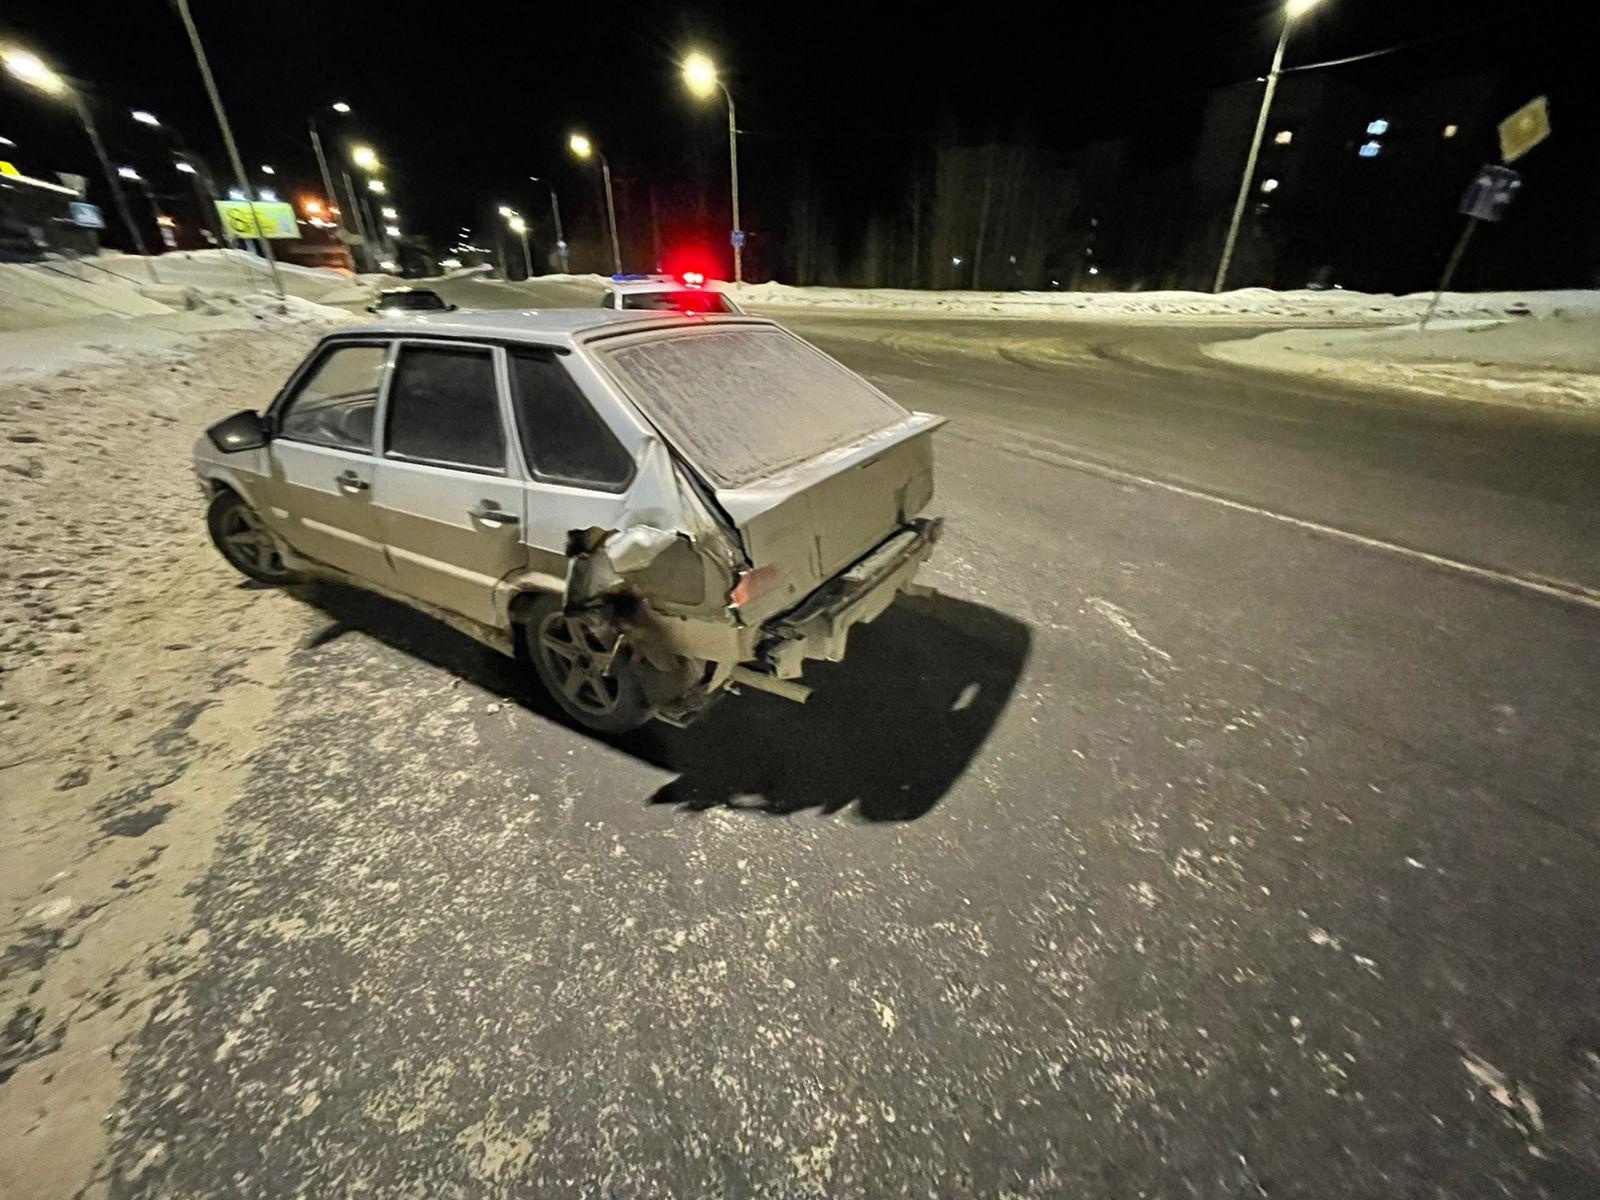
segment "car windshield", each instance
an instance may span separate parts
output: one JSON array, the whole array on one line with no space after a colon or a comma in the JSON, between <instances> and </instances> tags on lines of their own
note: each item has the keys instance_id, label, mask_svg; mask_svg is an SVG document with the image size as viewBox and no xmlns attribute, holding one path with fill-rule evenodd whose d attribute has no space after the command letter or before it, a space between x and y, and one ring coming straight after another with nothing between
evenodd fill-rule
<instances>
[{"instance_id":1,"label":"car windshield","mask_svg":"<svg viewBox=\"0 0 1600 1200\"><path fill-rule=\"evenodd\" d=\"M774 327L686 329L609 349L602 343L597 352L634 400L671 441L716 485L734 488L771 475L906 419L908 412L849 371L794 336Z\"/></svg>"},{"instance_id":2,"label":"car windshield","mask_svg":"<svg viewBox=\"0 0 1600 1200\"><path fill-rule=\"evenodd\" d=\"M727 313L735 311L725 296L719 292L691 289L668 291L625 293L622 298L622 308L634 310L669 311L704 313Z\"/></svg>"},{"instance_id":3,"label":"car windshield","mask_svg":"<svg viewBox=\"0 0 1600 1200\"><path fill-rule=\"evenodd\" d=\"M386 308L424 310L436 310L444 308L444 303L436 294L429 292L419 293L398 293L381 296L379 300L380 307Z\"/></svg>"}]
</instances>

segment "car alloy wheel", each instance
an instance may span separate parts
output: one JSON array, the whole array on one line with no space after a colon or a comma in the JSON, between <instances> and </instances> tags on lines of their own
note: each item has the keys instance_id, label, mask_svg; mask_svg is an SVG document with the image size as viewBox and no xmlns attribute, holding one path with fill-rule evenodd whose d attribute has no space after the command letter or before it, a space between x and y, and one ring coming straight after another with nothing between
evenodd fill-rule
<instances>
[{"instance_id":1,"label":"car alloy wheel","mask_svg":"<svg viewBox=\"0 0 1600 1200\"><path fill-rule=\"evenodd\" d=\"M617 672L619 664L618 635L602 633L582 616L573 616L557 610L546 617L539 627L538 648L549 678L554 681L565 703L585 715L600 718L608 717L616 711L622 696L622 683Z\"/></svg>"}]
</instances>

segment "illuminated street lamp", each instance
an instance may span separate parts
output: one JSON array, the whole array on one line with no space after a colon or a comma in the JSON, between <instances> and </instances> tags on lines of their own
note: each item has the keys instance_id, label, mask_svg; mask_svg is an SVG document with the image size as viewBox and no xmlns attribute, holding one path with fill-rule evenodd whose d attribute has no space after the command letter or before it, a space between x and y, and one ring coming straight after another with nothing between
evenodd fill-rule
<instances>
[{"instance_id":1,"label":"illuminated street lamp","mask_svg":"<svg viewBox=\"0 0 1600 1200\"><path fill-rule=\"evenodd\" d=\"M712 97L719 89L727 103L732 205L732 230L730 236L734 261L734 282L742 282L742 252L744 235L740 222L737 133L734 101L728 88L722 82L715 64L711 58L702 52L696 51L689 54L681 65L682 78L692 94L703 99Z\"/></svg>"},{"instance_id":2,"label":"illuminated street lamp","mask_svg":"<svg viewBox=\"0 0 1600 1200\"><path fill-rule=\"evenodd\" d=\"M1214 283L1213 291L1220 293L1225 286L1244 212L1246 206L1273 100L1281 72L1288 37L1294 22L1308 13L1321 0L1287 0L1284 9L1283 25L1266 82L1263 98Z\"/></svg>"},{"instance_id":3,"label":"illuminated street lamp","mask_svg":"<svg viewBox=\"0 0 1600 1200\"><path fill-rule=\"evenodd\" d=\"M70 85L68 80L51 69L36 54L16 48L0 48L0 62L13 77L48 96L69 98L99 160L120 215L137 252L142 255L149 253L131 215L125 195L107 155L91 113L79 89Z\"/></svg>"},{"instance_id":4,"label":"illuminated street lamp","mask_svg":"<svg viewBox=\"0 0 1600 1200\"><path fill-rule=\"evenodd\" d=\"M308 131L330 206L337 200L337 195L322 144L316 121L318 115L314 112L307 120ZM335 206L332 219L336 237L349 254L349 238ZM332 112L342 115L350 114L351 108L347 102L339 101L328 106Z\"/></svg>"},{"instance_id":5,"label":"illuminated street lamp","mask_svg":"<svg viewBox=\"0 0 1600 1200\"><path fill-rule=\"evenodd\" d=\"M330 107L333 111L342 115L350 113L351 107L348 103L341 101L333 103Z\"/></svg>"},{"instance_id":6,"label":"illuminated street lamp","mask_svg":"<svg viewBox=\"0 0 1600 1200\"><path fill-rule=\"evenodd\" d=\"M383 195L387 193L387 188L385 183L382 179L374 178L368 181L368 186L369 190L376 194Z\"/></svg>"},{"instance_id":7,"label":"illuminated street lamp","mask_svg":"<svg viewBox=\"0 0 1600 1200\"><path fill-rule=\"evenodd\" d=\"M393 207L386 206L381 209L381 215L387 220L395 221L399 219L397 209Z\"/></svg>"},{"instance_id":8,"label":"illuminated street lamp","mask_svg":"<svg viewBox=\"0 0 1600 1200\"><path fill-rule=\"evenodd\" d=\"M569 137L568 147L576 157L586 160L592 157L598 157L602 170L613 257L614 273L621 274L622 270L616 215L609 163L605 155L597 150L589 137L580 132L574 132Z\"/></svg>"},{"instance_id":9,"label":"illuminated street lamp","mask_svg":"<svg viewBox=\"0 0 1600 1200\"><path fill-rule=\"evenodd\" d=\"M369 146L359 145L352 148L351 153L351 160L355 166L364 171L370 172L380 169L381 165L377 153Z\"/></svg>"},{"instance_id":10,"label":"illuminated street lamp","mask_svg":"<svg viewBox=\"0 0 1600 1200\"><path fill-rule=\"evenodd\" d=\"M158 118L148 110L135 110L130 111L130 116L136 122L154 128L159 128L161 124Z\"/></svg>"}]
</instances>

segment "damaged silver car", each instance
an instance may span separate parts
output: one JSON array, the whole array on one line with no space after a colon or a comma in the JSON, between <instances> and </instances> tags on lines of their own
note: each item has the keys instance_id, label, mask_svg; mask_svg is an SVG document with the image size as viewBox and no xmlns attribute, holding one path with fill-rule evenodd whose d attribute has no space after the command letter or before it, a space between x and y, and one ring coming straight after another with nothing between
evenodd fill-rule
<instances>
[{"instance_id":1,"label":"damaged silver car","mask_svg":"<svg viewBox=\"0 0 1600 1200\"><path fill-rule=\"evenodd\" d=\"M213 426L195 448L212 540L232 565L264 583L328 576L401 599L504 652L528 658L558 704L582 726L613 734L655 718L685 724L723 694L749 687L804 701L806 659L840 660L852 626L878 616L912 581L940 533L940 520L921 517L933 494L931 435L943 419L909 411L808 343L763 318L591 311L445 313L340 331L323 339L263 414L245 411Z\"/></svg>"}]
</instances>

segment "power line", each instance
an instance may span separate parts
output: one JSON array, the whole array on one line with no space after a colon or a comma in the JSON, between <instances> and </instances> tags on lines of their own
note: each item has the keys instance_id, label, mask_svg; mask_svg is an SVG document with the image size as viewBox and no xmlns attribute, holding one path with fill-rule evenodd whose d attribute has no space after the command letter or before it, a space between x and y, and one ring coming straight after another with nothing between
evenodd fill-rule
<instances>
[{"instance_id":1,"label":"power line","mask_svg":"<svg viewBox=\"0 0 1600 1200\"><path fill-rule=\"evenodd\" d=\"M1385 56L1418 46L1430 44L1469 34L1516 18L1519 14L1512 13L1458 29L1411 40L1381 49L1336 59L1285 67L1281 68L1281 75L1342 65Z\"/></svg>"}]
</instances>

